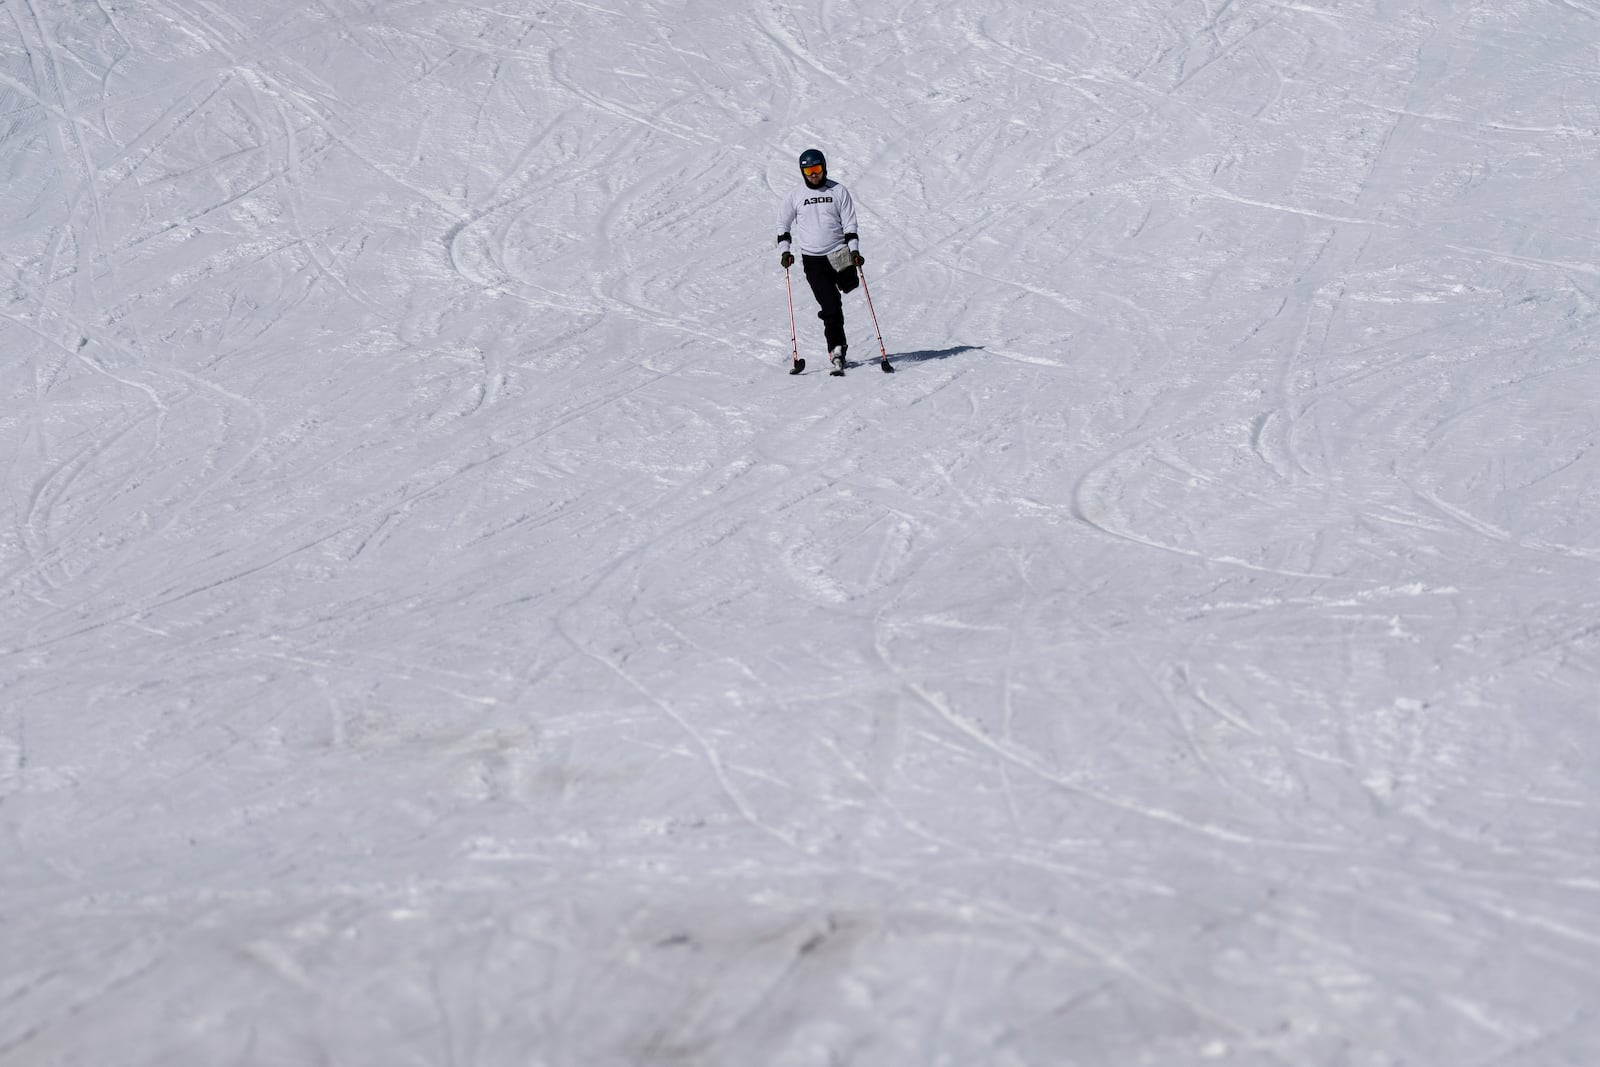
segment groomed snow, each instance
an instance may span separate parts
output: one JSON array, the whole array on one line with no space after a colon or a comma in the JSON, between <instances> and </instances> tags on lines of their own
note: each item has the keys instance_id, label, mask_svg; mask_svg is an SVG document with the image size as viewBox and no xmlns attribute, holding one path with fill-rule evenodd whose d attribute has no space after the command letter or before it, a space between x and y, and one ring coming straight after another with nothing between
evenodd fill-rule
<instances>
[{"instance_id":1,"label":"groomed snow","mask_svg":"<svg viewBox=\"0 0 1600 1067\"><path fill-rule=\"evenodd\" d=\"M1600 254L1600 1L1478 0L863 0L2 0L0 50L0 1067L596 1067L679 1064L749 1067L1561 1067L1600 1064ZM795 285L803 376L788 377L789 319L771 221L810 145L857 194L870 295L896 375L877 372L878 339L859 291L845 305L856 370L830 379L809 291Z\"/></svg>"}]
</instances>

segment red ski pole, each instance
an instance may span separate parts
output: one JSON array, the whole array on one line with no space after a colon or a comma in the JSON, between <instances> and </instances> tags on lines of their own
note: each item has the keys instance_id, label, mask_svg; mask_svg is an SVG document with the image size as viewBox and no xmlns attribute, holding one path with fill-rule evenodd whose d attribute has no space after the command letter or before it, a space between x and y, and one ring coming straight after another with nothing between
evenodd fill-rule
<instances>
[{"instance_id":1,"label":"red ski pole","mask_svg":"<svg viewBox=\"0 0 1600 1067\"><path fill-rule=\"evenodd\" d=\"M785 273L786 289L788 296L789 316L791 320L792 361L790 374L800 374L804 369L805 361L798 356L797 337L794 314L792 294L792 284L790 280L790 269L785 266Z\"/></svg>"},{"instance_id":2,"label":"red ski pole","mask_svg":"<svg viewBox=\"0 0 1600 1067\"><path fill-rule=\"evenodd\" d=\"M884 373L892 373L894 369L890 364L872 303L863 268L858 264L857 269L861 282L863 291L872 319L879 344L881 357L880 368Z\"/></svg>"}]
</instances>

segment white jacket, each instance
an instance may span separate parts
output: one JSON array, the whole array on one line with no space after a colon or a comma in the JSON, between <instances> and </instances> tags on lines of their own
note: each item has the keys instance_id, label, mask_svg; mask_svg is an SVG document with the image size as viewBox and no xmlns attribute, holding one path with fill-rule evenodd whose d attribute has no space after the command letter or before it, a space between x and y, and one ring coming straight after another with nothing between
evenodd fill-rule
<instances>
[{"instance_id":1,"label":"white jacket","mask_svg":"<svg viewBox=\"0 0 1600 1067\"><path fill-rule=\"evenodd\" d=\"M792 243L801 254L815 256L827 255L845 245L855 250L859 247L855 204L847 188L833 179L826 179L820 188L814 189L804 183L789 193L780 205L777 222L779 248L788 252Z\"/></svg>"}]
</instances>

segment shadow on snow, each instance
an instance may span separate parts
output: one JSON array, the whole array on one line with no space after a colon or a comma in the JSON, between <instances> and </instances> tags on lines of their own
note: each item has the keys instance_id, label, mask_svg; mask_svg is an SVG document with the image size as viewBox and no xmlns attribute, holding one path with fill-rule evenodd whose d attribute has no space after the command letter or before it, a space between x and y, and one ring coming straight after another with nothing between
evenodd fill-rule
<instances>
[{"instance_id":1,"label":"shadow on snow","mask_svg":"<svg viewBox=\"0 0 1600 1067\"><path fill-rule=\"evenodd\" d=\"M889 358L892 364L918 363L928 361L946 359L969 352L982 350L984 346L962 345L936 350L925 350L903 353L891 354Z\"/></svg>"}]
</instances>

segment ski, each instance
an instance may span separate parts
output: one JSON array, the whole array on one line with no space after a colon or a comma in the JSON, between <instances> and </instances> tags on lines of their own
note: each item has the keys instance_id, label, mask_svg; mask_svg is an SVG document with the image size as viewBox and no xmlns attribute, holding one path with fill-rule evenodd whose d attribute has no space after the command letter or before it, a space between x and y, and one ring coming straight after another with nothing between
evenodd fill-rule
<instances>
[{"instance_id":1,"label":"ski","mask_svg":"<svg viewBox=\"0 0 1600 1067\"><path fill-rule=\"evenodd\" d=\"M797 357L793 361L788 374L793 375L800 375L806 367L806 360ZM836 362L830 361L832 366L829 375L835 377L843 377L851 364L840 365ZM894 368L886 356L879 361L880 370L887 374L896 372Z\"/></svg>"}]
</instances>

